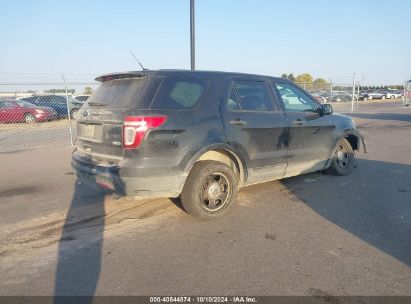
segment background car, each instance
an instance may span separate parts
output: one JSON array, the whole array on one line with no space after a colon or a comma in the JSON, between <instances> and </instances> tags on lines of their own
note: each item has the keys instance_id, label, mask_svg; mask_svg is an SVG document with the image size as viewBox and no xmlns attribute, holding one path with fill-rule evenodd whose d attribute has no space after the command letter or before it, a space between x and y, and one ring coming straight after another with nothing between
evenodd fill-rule
<instances>
[{"instance_id":1,"label":"background car","mask_svg":"<svg viewBox=\"0 0 411 304\"><path fill-rule=\"evenodd\" d=\"M352 100L352 94L345 92L337 92L331 96L331 102L347 102Z\"/></svg>"},{"instance_id":2,"label":"background car","mask_svg":"<svg viewBox=\"0 0 411 304\"><path fill-rule=\"evenodd\" d=\"M31 123L52 120L58 117L56 111L51 108L38 106L35 105L23 100L0 100L0 122L5 123L11 123L22 122Z\"/></svg>"},{"instance_id":3,"label":"background car","mask_svg":"<svg viewBox=\"0 0 411 304\"><path fill-rule=\"evenodd\" d=\"M389 99L393 99L400 98L402 97L402 93L398 90L385 90L384 93L385 93L385 97Z\"/></svg>"},{"instance_id":4,"label":"background car","mask_svg":"<svg viewBox=\"0 0 411 304\"><path fill-rule=\"evenodd\" d=\"M311 94L317 101L321 103L325 103L327 102L327 98L325 97L320 93L316 92L312 92Z\"/></svg>"},{"instance_id":5,"label":"background car","mask_svg":"<svg viewBox=\"0 0 411 304\"><path fill-rule=\"evenodd\" d=\"M78 96L73 96L74 99L80 102L84 103L90 96L91 95L76 95Z\"/></svg>"},{"instance_id":6,"label":"background car","mask_svg":"<svg viewBox=\"0 0 411 304\"><path fill-rule=\"evenodd\" d=\"M61 95L40 95L36 96L22 98L19 100L24 100L38 106L44 106L52 108L57 112L59 118L68 118L68 112L70 112L71 118L81 106L83 103L71 97L68 97L69 111L68 110L66 97Z\"/></svg>"},{"instance_id":7,"label":"background car","mask_svg":"<svg viewBox=\"0 0 411 304\"><path fill-rule=\"evenodd\" d=\"M382 100L386 99L386 96L384 91L382 90L377 90L375 91L370 91L367 93L367 97L364 97L364 100L371 99L382 99Z\"/></svg>"}]
</instances>

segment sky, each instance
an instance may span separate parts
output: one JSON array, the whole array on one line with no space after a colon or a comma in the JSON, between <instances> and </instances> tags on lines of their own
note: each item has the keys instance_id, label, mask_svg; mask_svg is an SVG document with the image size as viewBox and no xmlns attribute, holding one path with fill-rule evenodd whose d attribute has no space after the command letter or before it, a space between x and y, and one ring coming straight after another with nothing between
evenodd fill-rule
<instances>
[{"instance_id":1,"label":"sky","mask_svg":"<svg viewBox=\"0 0 411 304\"><path fill-rule=\"evenodd\" d=\"M315 77L330 79L336 83L350 83L354 72L359 81L366 85L401 84L407 79L411 79L411 0L350 0L338 1L314 0L310 1L286 0L196 0L196 68L200 70L216 70L242 72L279 76L283 73L310 73ZM0 0L2 15L0 19L0 80L5 81L18 76L22 79L31 79L45 75L56 77L62 73L91 80L95 75L110 72L136 70L140 69L130 53L131 49L147 69L171 68L190 69L189 0L119 0L115 1L91 0L87 1L69 0Z\"/></svg>"}]
</instances>

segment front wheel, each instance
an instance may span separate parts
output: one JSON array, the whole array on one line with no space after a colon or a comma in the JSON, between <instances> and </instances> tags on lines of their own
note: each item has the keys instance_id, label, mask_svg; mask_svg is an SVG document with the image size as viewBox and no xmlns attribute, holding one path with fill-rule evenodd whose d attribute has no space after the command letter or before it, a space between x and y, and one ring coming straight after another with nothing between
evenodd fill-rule
<instances>
[{"instance_id":1,"label":"front wheel","mask_svg":"<svg viewBox=\"0 0 411 304\"><path fill-rule=\"evenodd\" d=\"M355 167L355 155L353 150L350 144L346 138L342 138L338 143L334 153L331 165L326 171L331 174L339 176L347 175L353 171Z\"/></svg>"},{"instance_id":2,"label":"front wheel","mask_svg":"<svg viewBox=\"0 0 411 304\"><path fill-rule=\"evenodd\" d=\"M29 113L24 116L24 121L27 123L31 124L36 122L36 118L31 114Z\"/></svg>"},{"instance_id":3,"label":"front wheel","mask_svg":"<svg viewBox=\"0 0 411 304\"><path fill-rule=\"evenodd\" d=\"M185 210L190 214L201 219L212 219L224 214L234 202L238 188L238 175L229 167L223 163L212 161L201 161L195 164L188 176L181 195L181 201Z\"/></svg>"}]
</instances>

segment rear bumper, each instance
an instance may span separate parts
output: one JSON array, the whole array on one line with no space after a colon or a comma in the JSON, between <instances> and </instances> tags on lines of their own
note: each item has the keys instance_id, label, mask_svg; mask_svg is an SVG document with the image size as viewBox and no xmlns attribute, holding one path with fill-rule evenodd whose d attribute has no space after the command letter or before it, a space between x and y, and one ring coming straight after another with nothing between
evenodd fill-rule
<instances>
[{"instance_id":1,"label":"rear bumper","mask_svg":"<svg viewBox=\"0 0 411 304\"><path fill-rule=\"evenodd\" d=\"M88 160L78 156L74 151L71 164L76 173L77 177L83 182L87 184L92 184L104 189L111 190L122 195L126 195L143 198L152 197L177 197L180 195L185 178L185 176L177 174L164 174L164 170L160 170L155 168L134 168L111 165L102 165L94 164Z\"/></svg>"}]
</instances>

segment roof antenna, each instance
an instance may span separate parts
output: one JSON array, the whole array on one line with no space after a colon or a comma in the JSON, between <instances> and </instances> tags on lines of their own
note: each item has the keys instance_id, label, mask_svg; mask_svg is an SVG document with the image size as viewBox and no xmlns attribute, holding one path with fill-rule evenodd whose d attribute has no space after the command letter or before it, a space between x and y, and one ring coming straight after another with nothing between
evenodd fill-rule
<instances>
[{"instance_id":1,"label":"roof antenna","mask_svg":"<svg viewBox=\"0 0 411 304\"><path fill-rule=\"evenodd\" d=\"M134 53L130 50L130 52L133 57L141 67L143 71L147 71L149 70L143 67L143 66L139 61Z\"/></svg>"}]
</instances>

